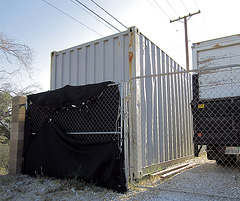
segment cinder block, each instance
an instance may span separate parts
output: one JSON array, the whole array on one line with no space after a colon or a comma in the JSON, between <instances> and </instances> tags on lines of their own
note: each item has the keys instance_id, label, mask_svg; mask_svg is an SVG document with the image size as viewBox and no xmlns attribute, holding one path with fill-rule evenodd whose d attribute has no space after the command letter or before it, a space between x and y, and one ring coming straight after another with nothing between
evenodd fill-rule
<instances>
[{"instance_id":1,"label":"cinder block","mask_svg":"<svg viewBox=\"0 0 240 201\"><path fill-rule=\"evenodd\" d=\"M25 113L25 109L26 97L21 96L17 96L12 99L12 112L11 129L10 142L9 163L9 174L14 174L19 173L21 172L22 158L23 151L24 137L24 131Z\"/></svg>"},{"instance_id":2,"label":"cinder block","mask_svg":"<svg viewBox=\"0 0 240 201\"><path fill-rule=\"evenodd\" d=\"M9 163L9 174L13 174L20 173L21 171L22 159L23 149L24 141L22 140L10 140L10 146Z\"/></svg>"},{"instance_id":3,"label":"cinder block","mask_svg":"<svg viewBox=\"0 0 240 201\"><path fill-rule=\"evenodd\" d=\"M14 158L16 158L17 154L18 146L18 141L16 140L10 140L10 149L9 156L10 160Z\"/></svg>"},{"instance_id":4,"label":"cinder block","mask_svg":"<svg viewBox=\"0 0 240 201\"><path fill-rule=\"evenodd\" d=\"M9 169L8 170L10 175L17 174L16 165L16 160L14 161L10 160L9 163Z\"/></svg>"},{"instance_id":5,"label":"cinder block","mask_svg":"<svg viewBox=\"0 0 240 201\"><path fill-rule=\"evenodd\" d=\"M12 113L17 114L25 114L25 105L13 105L12 108Z\"/></svg>"},{"instance_id":6,"label":"cinder block","mask_svg":"<svg viewBox=\"0 0 240 201\"><path fill-rule=\"evenodd\" d=\"M11 123L21 123L25 122L25 114L14 114L13 112L12 117Z\"/></svg>"},{"instance_id":7,"label":"cinder block","mask_svg":"<svg viewBox=\"0 0 240 201\"><path fill-rule=\"evenodd\" d=\"M16 154L20 154L20 156L23 152L23 145L24 143L23 142L25 141L21 140L10 140L10 159L11 157L11 156L15 157L18 155Z\"/></svg>"},{"instance_id":8,"label":"cinder block","mask_svg":"<svg viewBox=\"0 0 240 201\"><path fill-rule=\"evenodd\" d=\"M17 97L13 97L12 100L12 106L21 104L25 104L26 102L26 97L24 96L15 96Z\"/></svg>"},{"instance_id":9,"label":"cinder block","mask_svg":"<svg viewBox=\"0 0 240 201\"><path fill-rule=\"evenodd\" d=\"M16 141L20 140L24 140L24 131L20 132L15 132L11 131L10 138L10 140Z\"/></svg>"},{"instance_id":10,"label":"cinder block","mask_svg":"<svg viewBox=\"0 0 240 201\"><path fill-rule=\"evenodd\" d=\"M22 123L11 123L11 132L24 132L24 124L25 126L24 122L20 122Z\"/></svg>"},{"instance_id":11,"label":"cinder block","mask_svg":"<svg viewBox=\"0 0 240 201\"><path fill-rule=\"evenodd\" d=\"M23 150L24 144L24 140L18 140L18 153L21 157L22 159Z\"/></svg>"}]
</instances>

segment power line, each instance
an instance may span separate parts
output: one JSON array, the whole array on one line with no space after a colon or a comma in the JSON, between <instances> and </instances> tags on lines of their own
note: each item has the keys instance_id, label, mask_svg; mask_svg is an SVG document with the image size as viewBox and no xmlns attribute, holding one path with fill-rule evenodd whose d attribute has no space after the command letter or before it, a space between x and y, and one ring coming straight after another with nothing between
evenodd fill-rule
<instances>
[{"instance_id":1,"label":"power line","mask_svg":"<svg viewBox=\"0 0 240 201\"><path fill-rule=\"evenodd\" d=\"M208 31L207 33L209 34L210 33L213 37L213 32L211 28L210 29L209 25L205 19L204 14L203 12L201 15L201 17L203 22L206 27L207 27ZM197 4L195 0L193 0L193 1L195 5L198 9L199 11L200 9L200 8ZM204 33L206 33L205 31Z\"/></svg>"},{"instance_id":2,"label":"power line","mask_svg":"<svg viewBox=\"0 0 240 201\"><path fill-rule=\"evenodd\" d=\"M107 11L102 7L94 1L92 0L91 1L105 12L115 20L120 24L127 29L129 28L127 27L117 19Z\"/></svg>"},{"instance_id":3,"label":"power line","mask_svg":"<svg viewBox=\"0 0 240 201\"><path fill-rule=\"evenodd\" d=\"M180 0L183 5L187 11L189 13L190 13L186 6L182 0Z\"/></svg>"},{"instance_id":4,"label":"power line","mask_svg":"<svg viewBox=\"0 0 240 201\"><path fill-rule=\"evenodd\" d=\"M169 16L162 8L155 0L153 0L158 7L169 19L170 21L171 19Z\"/></svg>"},{"instance_id":5,"label":"power line","mask_svg":"<svg viewBox=\"0 0 240 201\"><path fill-rule=\"evenodd\" d=\"M198 10L200 10L196 2L194 1L196 0L193 0L193 1L196 6Z\"/></svg>"},{"instance_id":6,"label":"power line","mask_svg":"<svg viewBox=\"0 0 240 201\"><path fill-rule=\"evenodd\" d=\"M182 4L188 13L190 13L190 12L184 3L183 0L180 0ZM198 26L194 19L193 18L193 22L195 26L198 30L200 33L201 31Z\"/></svg>"},{"instance_id":7,"label":"power line","mask_svg":"<svg viewBox=\"0 0 240 201\"><path fill-rule=\"evenodd\" d=\"M157 8L155 8L157 7L153 5L151 1L150 3L150 0L146 0L156 11L157 12L159 13L159 9Z\"/></svg>"},{"instance_id":8,"label":"power line","mask_svg":"<svg viewBox=\"0 0 240 201\"><path fill-rule=\"evenodd\" d=\"M103 18L89 8L85 5L79 1L77 0L76 0L77 2L87 9L95 15L108 24L119 32L122 32L114 26Z\"/></svg>"},{"instance_id":9,"label":"power line","mask_svg":"<svg viewBox=\"0 0 240 201\"><path fill-rule=\"evenodd\" d=\"M179 15L173 7L169 2L168 0L165 1L168 3L169 7L170 6L177 16L179 16Z\"/></svg>"},{"instance_id":10,"label":"power line","mask_svg":"<svg viewBox=\"0 0 240 201\"><path fill-rule=\"evenodd\" d=\"M73 17L61 10L50 3L45 0L42 0L49 5L57 10L67 16L73 20L77 22L83 26L84 26L90 30L94 32L102 37L104 36L102 35L88 26L79 21Z\"/></svg>"},{"instance_id":11,"label":"power line","mask_svg":"<svg viewBox=\"0 0 240 201\"><path fill-rule=\"evenodd\" d=\"M171 19L169 16L158 3L154 0L153 0L154 2L158 7L166 16L170 21ZM181 35L182 35L181 32L178 31L178 29L175 24L173 24L177 32ZM151 3L149 2L151 1L147 0L149 4L155 8L157 8Z\"/></svg>"},{"instance_id":12,"label":"power line","mask_svg":"<svg viewBox=\"0 0 240 201\"><path fill-rule=\"evenodd\" d=\"M105 26L112 31L116 33L117 32L110 27L104 23L98 18L88 11L82 7L73 0L70 1L73 3L83 10L94 18Z\"/></svg>"}]
</instances>

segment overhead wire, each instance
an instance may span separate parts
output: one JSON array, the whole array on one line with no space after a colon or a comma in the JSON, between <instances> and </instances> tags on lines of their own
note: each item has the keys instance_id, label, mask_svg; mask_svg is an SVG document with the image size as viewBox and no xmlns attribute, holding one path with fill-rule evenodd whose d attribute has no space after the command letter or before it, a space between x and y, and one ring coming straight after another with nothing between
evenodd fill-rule
<instances>
[{"instance_id":1,"label":"overhead wire","mask_svg":"<svg viewBox=\"0 0 240 201\"><path fill-rule=\"evenodd\" d=\"M166 15L169 20L171 20L171 18L169 16L162 8L156 1L157 0L153 0L154 2L162 12ZM148 2L149 2L149 1L148 0Z\"/></svg>"},{"instance_id":2,"label":"overhead wire","mask_svg":"<svg viewBox=\"0 0 240 201\"><path fill-rule=\"evenodd\" d=\"M119 32L122 32L106 20L100 16L95 12L82 3L78 0L75 1L77 2L85 8L91 12L102 20L115 29Z\"/></svg>"},{"instance_id":3,"label":"overhead wire","mask_svg":"<svg viewBox=\"0 0 240 201\"><path fill-rule=\"evenodd\" d=\"M196 0L193 0L194 3L198 10L200 10L196 2L194 1Z\"/></svg>"},{"instance_id":4,"label":"overhead wire","mask_svg":"<svg viewBox=\"0 0 240 201\"><path fill-rule=\"evenodd\" d=\"M146 0L156 11L157 12L159 13L159 8L156 8L156 6L154 6L152 2L149 1L151 0ZM167 17L168 17L168 16L167 15Z\"/></svg>"},{"instance_id":5,"label":"overhead wire","mask_svg":"<svg viewBox=\"0 0 240 201\"><path fill-rule=\"evenodd\" d=\"M120 24L127 29L129 28L126 26L112 15L102 7L94 1L92 0L91 1L101 9L110 16L116 21Z\"/></svg>"},{"instance_id":6,"label":"overhead wire","mask_svg":"<svg viewBox=\"0 0 240 201\"><path fill-rule=\"evenodd\" d=\"M169 20L170 22L171 18L170 17L158 3L156 0L153 0L153 1L157 6L166 16ZM174 24L173 25L175 28L177 33L178 32L181 36L182 34L182 33L178 31L178 29L176 25ZM147 0L149 4L153 6L150 2L151 1Z\"/></svg>"},{"instance_id":7,"label":"overhead wire","mask_svg":"<svg viewBox=\"0 0 240 201\"><path fill-rule=\"evenodd\" d=\"M182 4L188 13L190 14L190 13L187 7L184 3L183 0L180 0ZM201 31L198 27L194 19L193 18L193 22L195 26L198 30L200 33ZM191 16L187 19L189 20L192 16Z\"/></svg>"},{"instance_id":8,"label":"overhead wire","mask_svg":"<svg viewBox=\"0 0 240 201\"><path fill-rule=\"evenodd\" d=\"M94 15L78 4L73 0L69 0L76 5L90 15L102 24L112 31L116 33L117 32L110 27L104 23L102 22L104 21L102 21Z\"/></svg>"},{"instance_id":9,"label":"overhead wire","mask_svg":"<svg viewBox=\"0 0 240 201\"><path fill-rule=\"evenodd\" d=\"M188 9L182 0L180 0L182 4L187 11L189 13L190 13Z\"/></svg>"},{"instance_id":10,"label":"overhead wire","mask_svg":"<svg viewBox=\"0 0 240 201\"><path fill-rule=\"evenodd\" d=\"M81 22L68 14L55 6L47 1L45 0L41 0L43 1L49 5L65 15L78 23L85 27L94 32L102 37L104 36L93 29Z\"/></svg>"},{"instance_id":11,"label":"overhead wire","mask_svg":"<svg viewBox=\"0 0 240 201\"><path fill-rule=\"evenodd\" d=\"M203 21L203 22L207 28L208 30L207 34L208 33L210 33L212 37L214 35L213 32L209 26L206 20L205 19L204 15L201 11L201 17ZM197 4L195 0L193 0L194 3L198 10L200 10L200 8ZM205 31L204 33L206 33Z\"/></svg>"},{"instance_id":12,"label":"overhead wire","mask_svg":"<svg viewBox=\"0 0 240 201\"><path fill-rule=\"evenodd\" d=\"M157 7L153 5L150 1L151 0L147 0L148 3L154 8L158 10L158 9L162 10L160 11L165 14L165 15L169 20L170 22L171 18L170 17L158 3L154 0L153 1L157 6ZM182 31L179 31L177 26L175 24L171 24L175 27L175 31L182 36L184 35L180 32Z\"/></svg>"},{"instance_id":13,"label":"overhead wire","mask_svg":"<svg viewBox=\"0 0 240 201\"><path fill-rule=\"evenodd\" d=\"M193 19L193 22L199 33L200 32L202 31L200 30L199 27L195 21L195 19ZM187 7L184 3L183 0L180 0L182 4L188 13L190 13ZM198 10L200 10L199 8ZM195 0L193 0L193 1L194 1ZM198 7L197 6L197 8L198 8ZM189 19L190 19L190 18L189 17Z\"/></svg>"},{"instance_id":14,"label":"overhead wire","mask_svg":"<svg viewBox=\"0 0 240 201\"><path fill-rule=\"evenodd\" d=\"M168 4L172 9L175 13L175 14L179 16L179 15L173 7L169 2L168 0L165 1L168 3Z\"/></svg>"}]
</instances>

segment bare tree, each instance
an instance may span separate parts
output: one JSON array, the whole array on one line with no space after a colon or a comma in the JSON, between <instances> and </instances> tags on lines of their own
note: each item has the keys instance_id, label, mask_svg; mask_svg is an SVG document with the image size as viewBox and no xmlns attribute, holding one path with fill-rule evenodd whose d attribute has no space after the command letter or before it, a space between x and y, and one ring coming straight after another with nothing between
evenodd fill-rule
<instances>
[{"instance_id":1,"label":"bare tree","mask_svg":"<svg viewBox=\"0 0 240 201\"><path fill-rule=\"evenodd\" d=\"M28 86L27 87L19 88L16 84L12 83L4 83L1 85L0 92L1 93L6 93L12 96L25 96L30 94L37 93L37 91L41 90L42 89L39 84L35 83Z\"/></svg>"},{"instance_id":2,"label":"bare tree","mask_svg":"<svg viewBox=\"0 0 240 201\"><path fill-rule=\"evenodd\" d=\"M11 107L11 100L13 96L21 95L25 95L36 92L36 89L40 89L39 85L35 84L29 86L24 88L19 88L18 84L11 82L4 80L11 77L16 77L16 75L22 76L23 71L28 73L29 76L31 76L32 69L32 65L34 54L33 50L26 45L18 43L11 39L7 37L4 33L0 32L0 60L5 61L11 64L10 68L7 68L2 65L0 67L0 72L2 75L0 78L0 143L1 141L1 137L7 138L9 141L10 135L10 129Z\"/></svg>"},{"instance_id":3,"label":"bare tree","mask_svg":"<svg viewBox=\"0 0 240 201\"><path fill-rule=\"evenodd\" d=\"M13 74L20 71L20 70L24 70L30 73L31 69L32 69L31 66L33 59L34 54L33 50L26 45L17 43L12 39L8 38L4 33L0 32L0 57L1 59L5 59L7 61L11 64L16 64L18 65L17 69L15 69L12 71L6 70L3 66L1 70L0 68L0 72L1 72L9 74Z\"/></svg>"}]
</instances>

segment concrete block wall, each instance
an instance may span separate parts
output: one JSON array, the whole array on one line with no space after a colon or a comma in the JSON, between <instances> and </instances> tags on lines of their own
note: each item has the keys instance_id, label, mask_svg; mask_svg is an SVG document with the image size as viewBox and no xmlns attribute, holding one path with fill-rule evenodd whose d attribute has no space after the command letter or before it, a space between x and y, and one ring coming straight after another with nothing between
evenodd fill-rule
<instances>
[{"instance_id":1,"label":"concrete block wall","mask_svg":"<svg viewBox=\"0 0 240 201\"><path fill-rule=\"evenodd\" d=\"M26 97L21 96L17 96L12 99L12 115L11 126L10 143L9 164L9 174L16 174L21 173L22 157L23 152L24 136L25 113L25 109Z\"/></svg>"}]
</instances>

